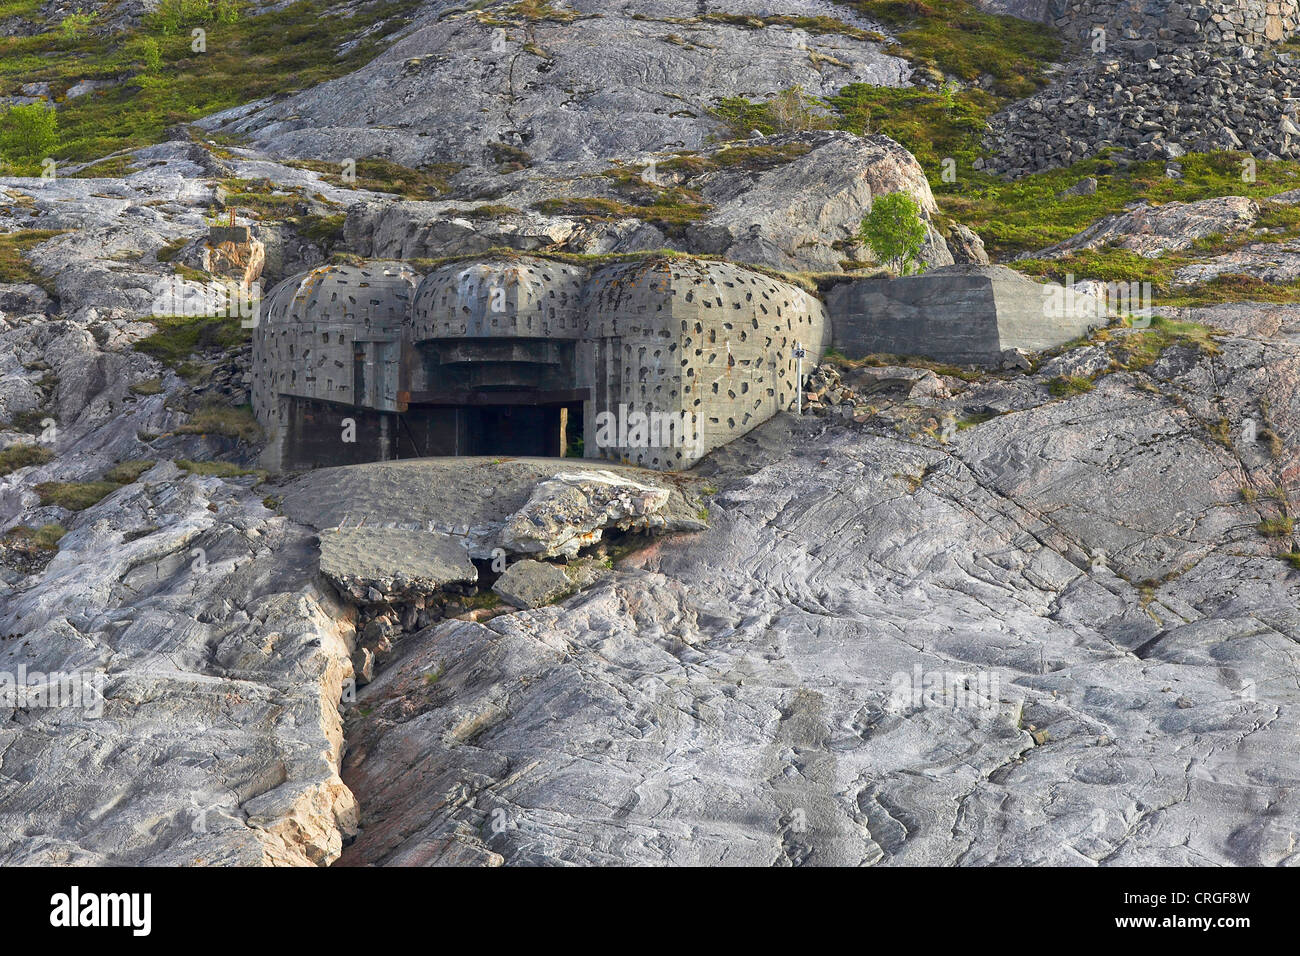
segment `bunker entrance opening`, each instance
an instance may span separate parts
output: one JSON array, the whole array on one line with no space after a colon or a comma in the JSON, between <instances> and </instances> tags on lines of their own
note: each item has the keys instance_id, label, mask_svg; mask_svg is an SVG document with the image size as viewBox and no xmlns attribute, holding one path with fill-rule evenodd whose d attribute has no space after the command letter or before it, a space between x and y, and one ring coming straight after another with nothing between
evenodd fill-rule
<instances>
[{"instance_id":1,"label":"bunker entrance opening","mask_svg":"<svg viewBox=\"0 0 1300 956\"><path fill-rule=\"evenodd\" d=\"M583 402L580 398L546 401L518 401L529 396L489 396L471 404L432 404L412 401L405 412L398 416L395 457L466 456L559 457L581 453L583 434Z\"/></svg>"}]
</instances>

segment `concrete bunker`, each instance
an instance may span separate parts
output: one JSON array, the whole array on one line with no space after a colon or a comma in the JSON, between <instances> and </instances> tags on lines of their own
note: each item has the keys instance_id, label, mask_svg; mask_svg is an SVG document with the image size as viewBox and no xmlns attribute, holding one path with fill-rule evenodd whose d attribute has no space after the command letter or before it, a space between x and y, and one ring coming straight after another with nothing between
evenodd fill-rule
<instances>
[{"instance_id":1,"label":"concrete bunker","mask_svg":"<svg viewBox=\"0 0 1300 956\"><path fill-rule=\"evenodd\" d=\"M873 353L921 356L958 364L997 365L1011 347L1035 351L1062 344L1105 321L1105 307L1053 309L1061 287L1037 283L1003 267L949 267L906 278L849 278L830 289L826 302L802 288L754 270L723 262L664 256L588 267L523 256L496 256L440 266L422 279L400 261L330 266L283 281L270 292L254 336L253 409L270 437L264 462L273 469L287 469L443 455L580 456L664 470L684 469L797 402L799 347L808 372L832 342L852 358Z\"/></svg>"},{"instance_id":2,"label":"concrete bunker","mask_svg":"<svg viewBox=\"0 0 1300 956\"><path fill-rule=\"evenodd\" d=\"M663 257L590 268L529 257L494 257L440 267L421 280L400 262L328 267L283 281L269 294L255 340L254 409L270 437L265 463L279 469L439 455L580 456L666 470L684 468L796 402L796 345L805 348L807 364L818 362L830 335L824 307L817 297L791 284L732 264Z\"/></svg>"},{"instance_id":3,"label":"concrete bunker","mask_svg":"<svg viewBox=\"0 0 1300 956\"><path fill-rule=\"evenodd\" d=\"M855 279L836 284L827 294L835 348L853 359L874 353L924 357L960 365L997 365L1008 348L1034 352L1060 345L1107 321L1106 303L1089 294L1071 292L1054 283L1038 283L1005 266L949 266L914 276Z\"/></svg>"}]
</instances>

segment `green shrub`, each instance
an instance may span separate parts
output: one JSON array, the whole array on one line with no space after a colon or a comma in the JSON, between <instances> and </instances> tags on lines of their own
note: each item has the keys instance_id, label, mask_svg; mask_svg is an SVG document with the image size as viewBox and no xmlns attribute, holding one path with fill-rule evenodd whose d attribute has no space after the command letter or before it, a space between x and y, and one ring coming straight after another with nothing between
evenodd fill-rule
<instances>
[{"instance_id":1,"label":"green shrub","mask_svg":"<svg viewBox=\"0 0 1300 956\"><path fill-rule=\"evenodd\" d=\"M87 14L78 10L64 18L60 24L60 33L63 39L69 41L79 40L89 32L91 26L97 18L97 14L93 13Z\"/></svg>"},{"instance_id":2,"label":"green shrub","mask_svg":"<svg viewBox=\"0 0 1300 956\"><path fill-rule=\"evenodd\" d=\"M39 102L23 105L11 106L0 119L0 152L8 161L21 165L29 165L38 163L54 151L59 141L57 116L54 108Z\"/></svg>"},{"instance_id":3,"label":"green shrub","mask_svg":"<svg viewBox=\"0 0 1300 956\"><path fill-rule=\"evenodd\" d=\"M874 199L869 213L862 223L861 235L879 262L899 274L908 275L914 265L921 265L920 252L926 237L926 226L920 215L920 209L914 198L906 192L896 191Z\"/></svg>"},{"instance_id":4,"label":"green shrub","mask_svg":"<svg viewBox=\"0 0 1300 956\"><path fill-rule=\"evenodd\" d=\"M713 112L716 117L726 123L736 137L747 138L754 129L765 135L781 133L830 128L832 121L829 115L817 109L820 101L807 96L800 86L794 86L779 93L770 100L756 102L741 98L723 98Z\"/></svg>"},{"instance_id":5,"label":"green shrub","mask_svg":"<svg viewBox=\"0 0 1300 956\"><path fill-rule=\"evenodd\" d=\"M162 63L161 47L157 39L148 35L135 38L128 46L128 51L131 55L140 60L147 72L156 73L161 69Z\"/></svg>"}]
</instances>

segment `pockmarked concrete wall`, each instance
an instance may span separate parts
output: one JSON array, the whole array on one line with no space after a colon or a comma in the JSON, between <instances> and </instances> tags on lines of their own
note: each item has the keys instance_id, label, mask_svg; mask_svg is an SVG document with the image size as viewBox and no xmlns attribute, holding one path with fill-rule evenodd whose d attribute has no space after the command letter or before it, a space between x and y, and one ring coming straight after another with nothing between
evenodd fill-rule
<instances>
[{"instance_id":1,"label":"pockmarked concrete wall","mask_svg":"<svg viewBox=\"0 0 1300 956\"><path fill-rule=\"evenodd\" d=\"M1035 282L1003 266L952 266L909 277L856 279L837 283L826 296L835 349L854 359L870 354L920 356L954 364L996 365L1007 348L1041 351L1067 342L1108 321L1103 302L1091 297L1070 295L1057 284Z\"/></svg>"},{"instance_id":2,"label":"pockmarked concrete wall","mask_svg":"<svg viewBox=\"0 0 1300 956\"><path fill-rule=\"evenodd\" d=\"M585 285L583 301L584 339L580 352L580 377L593 385L594 401L587 406L584 432L588 455L660 469L687 468L713 449L744 434L779 411L794 407L797 391L795 346L803 346L805 370L818 362L830 338L824 303L804 289L728 263L671 258L608 266L596 270ZM679 431L665 436L669 426Z\"/></svg>"},{"instance_id":3,"label":"pockmarked concrete wall","mask_svg":"<svg viewBox=\"0 0 1300 956\"><path fill-rule=\"evenodd\" d=\"M581 407L585 456L663 469L683 468L795 403L799 346L806 369L818 362L831 334L823 302L800 287L727 263L667 258L589 268L521 256L445 265L421 280L399 263L331 266L285 281L270 292L255 340L253 407L272 439L264 462L273 469L381 458L402 452L402 441L450 443L461 449L476 419L470 405L538 402ZM355 419L361 446L332 452L340 422ZM321 444L304 432L314 428L327 435Z\"/></svg>"},{"instance_id":4,"label":"pockmarked concrete wall","mask_svg":"<svg viewBox=\"0 0 1300 956\"><path fill-rule=\"evenodd\" d=\"M302 412L286 400L292 396L317 402L391 412L397 409L402 335L408 321L418 275L405 264L389 261L372 261L362 266L328 265L284 280L271 290L263 304L261 319L253 330L252 406L269 439L264 461L270 466L279 468L290 451L283 443L288 431L302 432ZM338 464L352 459L348 455L368 456L370 441L344 442L336 451ZM361 425L362 440L373 430L378 442L384 425L381 418ZM331 415L330 429L337 427L346 414Z\"/></svg>"}]
</instances>

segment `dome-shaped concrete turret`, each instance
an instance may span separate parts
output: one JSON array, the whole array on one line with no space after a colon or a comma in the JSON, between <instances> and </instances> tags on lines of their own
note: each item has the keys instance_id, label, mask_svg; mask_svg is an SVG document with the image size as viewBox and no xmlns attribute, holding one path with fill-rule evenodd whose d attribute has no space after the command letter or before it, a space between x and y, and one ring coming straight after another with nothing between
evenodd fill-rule
<instances>
[{"instance_id":1,"label":"dome-shaped concrete turret","mask_svg":"<svg viewBox=\"0 0 1300 956\"><path fill-rule=\"evenodd\" d=\"M400 325L407 321L419 274L401 262L376 260L358 265L331 264L285 279L271 290L263 306L265 321L272 325L308 322L319 324L350 323L369 325Z\"/></svg>"},{"instance_id":2,"label":"dome-shaped concrete turret","mask_svg":"<svg viewBox=\"0 0 1300 956\"><path fill-rule=\"evenodd\" d=\"M519 257L447 265L429 274L418 287L413 310L413 336L417 340L467 338L578 338L581 331L579 305L585 272L582 268L539 259Z\"/></svg>"}]
</instances>

